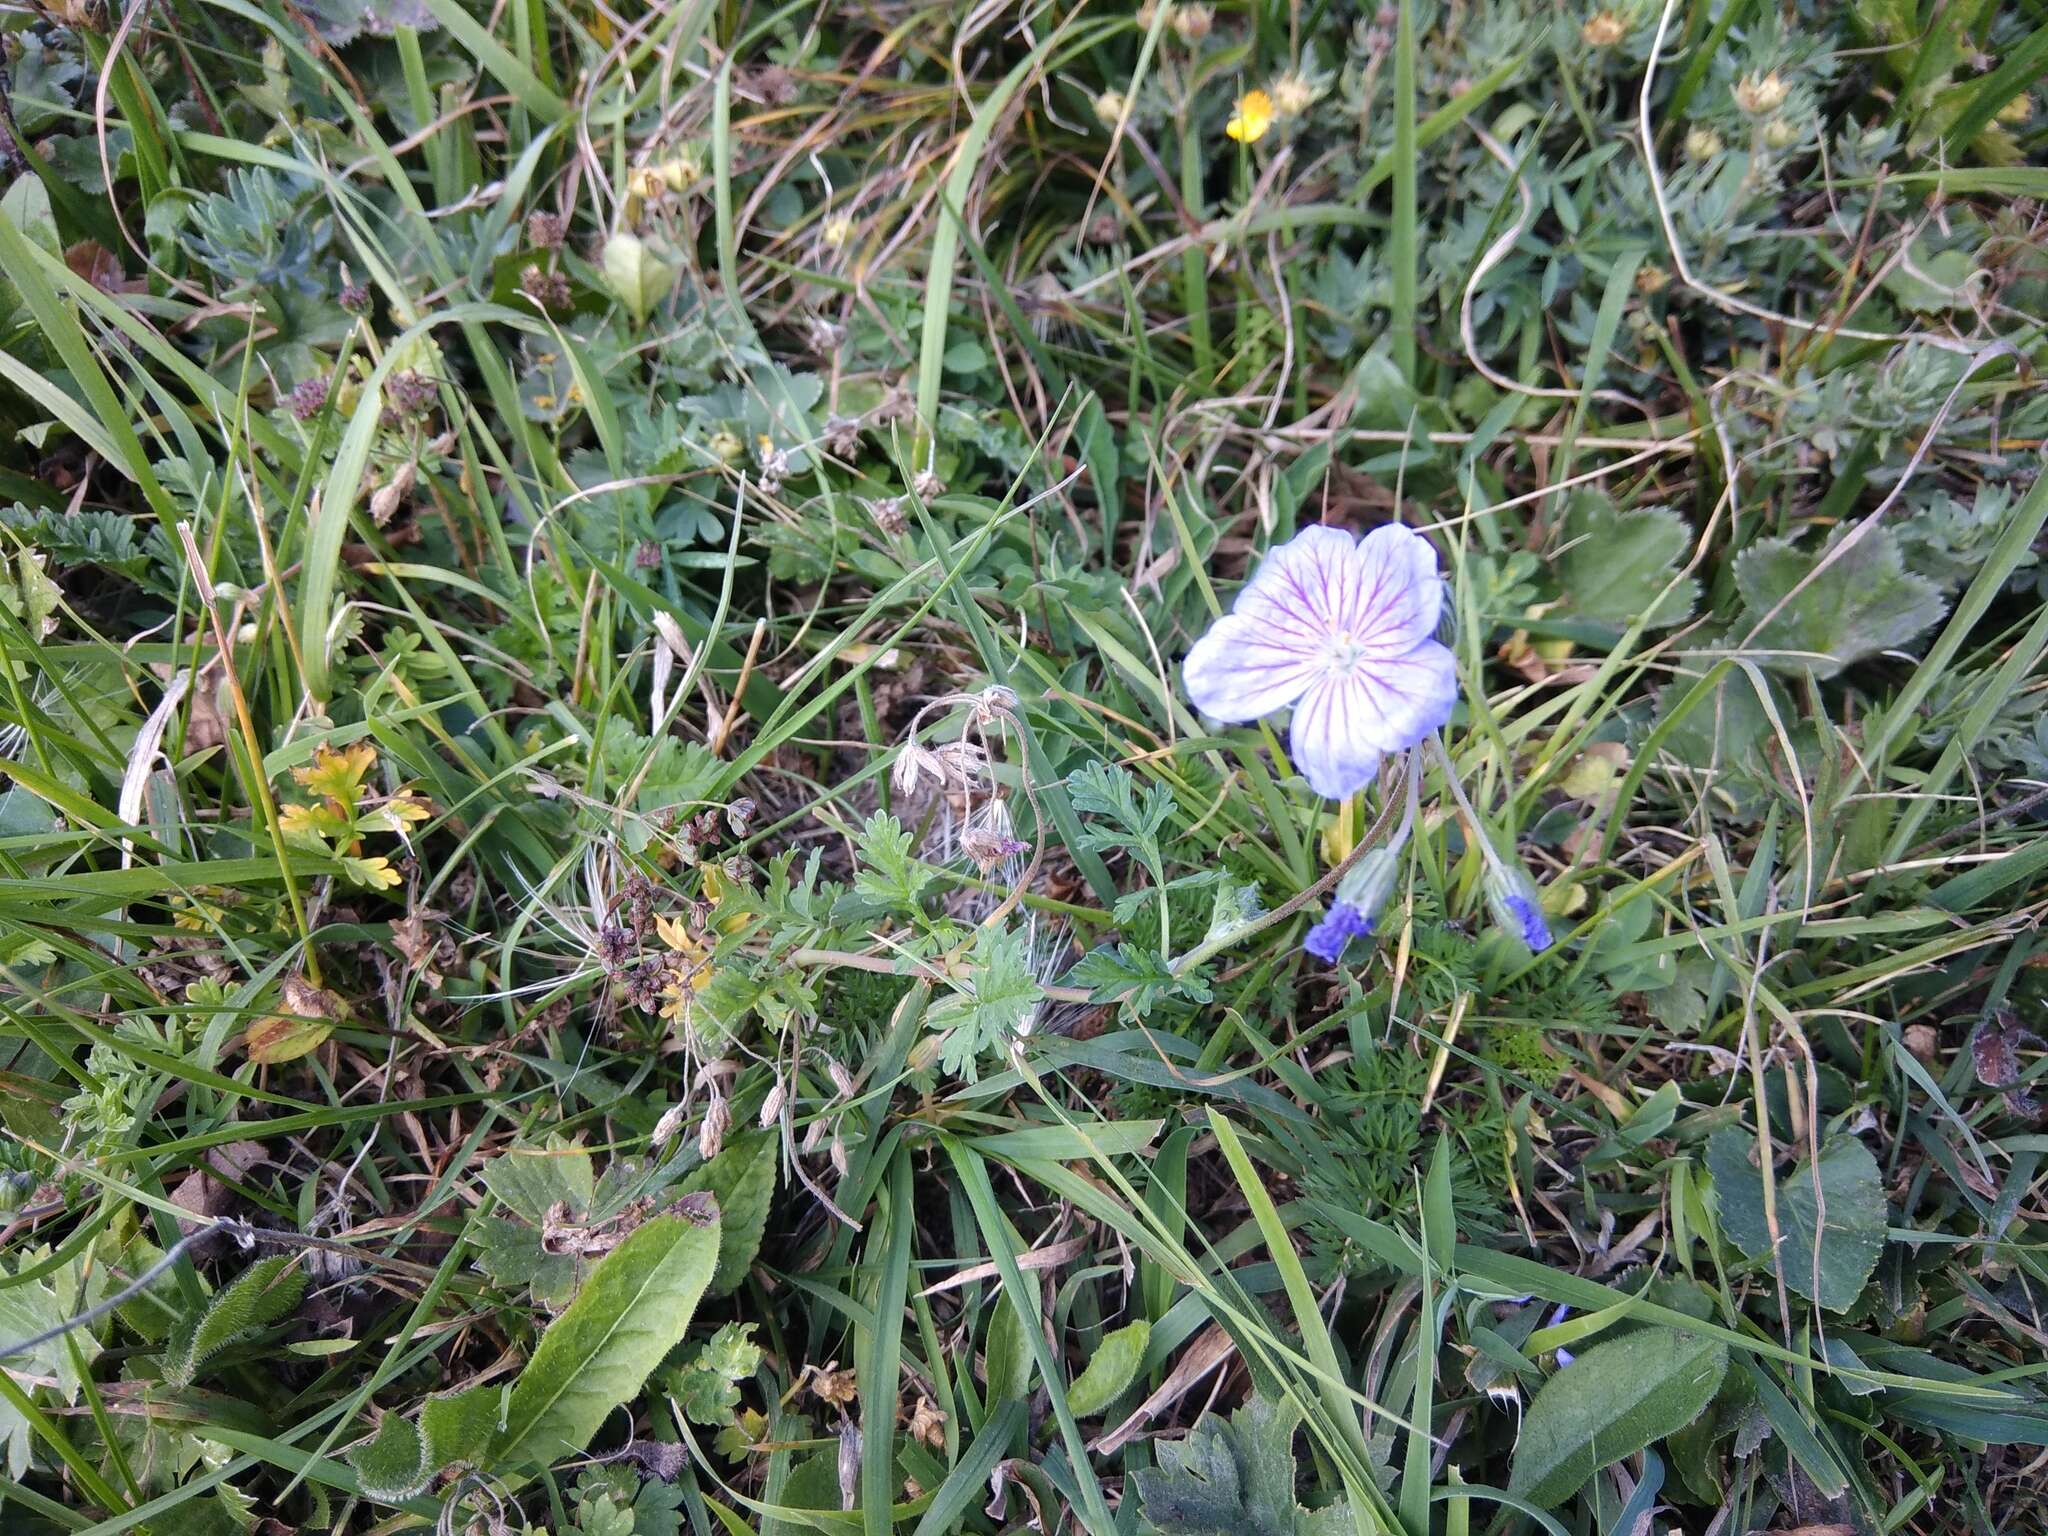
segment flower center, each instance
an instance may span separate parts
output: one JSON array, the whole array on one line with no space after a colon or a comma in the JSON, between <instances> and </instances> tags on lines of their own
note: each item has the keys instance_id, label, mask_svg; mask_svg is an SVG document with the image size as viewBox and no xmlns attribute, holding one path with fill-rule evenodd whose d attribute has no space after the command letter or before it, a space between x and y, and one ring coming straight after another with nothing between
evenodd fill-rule
<instances>
[{"instance_id":1,"label":"flower center","mask_svg":"<svg viewBox=\"0 0 2048 1536\"><path fill-rule=\"evenodd\" d=\"M1349 674L1355 673L1366 652L1361 642L1348 633L1341 633L1332 638L1327 655L1327 664L1332 673Z\"/></svg>"}]
</instances>

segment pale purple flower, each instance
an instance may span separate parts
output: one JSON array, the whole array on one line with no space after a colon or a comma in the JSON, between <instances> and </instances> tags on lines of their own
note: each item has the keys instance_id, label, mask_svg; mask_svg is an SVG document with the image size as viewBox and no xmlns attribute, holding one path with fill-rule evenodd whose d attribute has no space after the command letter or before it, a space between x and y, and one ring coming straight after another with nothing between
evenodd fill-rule
<instances>
[{"instance_id":1,"label":"pale purple flower","mask_svg":"<svg viewBox=\"0 0 2048 1536\"><path fill-rule=\"evenodd\" d=\"M1370 784L1383 755L1407 750L1446 722L1458 696L1453 655L1434 639L1443 594L1434 551L1427 541L1406 527L1389 524L1357 540L1335 528L1314 525L1269 552L1232 607L1190 650L1183 668L1188 696L1203 714L1225 722L1243 723L1292 706L1290 749L1294 761L1315 793L1337 800Z\"/></svg>"}]
</instances>

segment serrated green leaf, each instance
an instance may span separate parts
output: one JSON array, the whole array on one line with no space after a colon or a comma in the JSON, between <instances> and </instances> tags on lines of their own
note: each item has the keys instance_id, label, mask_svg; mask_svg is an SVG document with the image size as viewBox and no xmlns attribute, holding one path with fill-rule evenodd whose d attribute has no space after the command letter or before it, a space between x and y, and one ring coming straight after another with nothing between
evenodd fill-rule
<instances>
[{"instance_id":1,"label":"serrated green leaf","mask_svg":"<svg viewBox=\"0 0 2048 1536\"><path fill-rule=\"evenodd\" d=\"M173 1327L163 1349L162 1366L165 1381L174 1388L184 1388L196 1381L210 1359L223 1349L278 1320L295 1308L306 1287L306 1273L289 1255L259 1260L232 1283L215 1294L201 1312L180 1319Z\"/></svg>"},{"instance_id":2,"label":"serrated green leaf","mask_svg":"<svg viewBox=\"0 0 2048 1536\"><path fill-rule=\"evenodd\" d=\"M1182 1441L1155 1441L1159 1467L1134 1472L1145 1529L1167 1536L1313 1536L1348 1525L1349 1509L1343 1503L1314 1511L1302 1510L1295 1497L1296 1465L1292 1445L1301 1412L1293 1405L1256 1395L1226 1419L1208 1414Z\"/></svg>"},{"instance_id":3,"label":"serrated green leaf","mask_svg":"<svg viewBox=\"0 0 2048 1536\"><path fill-rule=\"evenodd\" d=\"M1889 530L1881 528L1858 540L1756 632L1753 647L1789 654L1759 658L1764 666L1827 678L1860 659L1906 644L1941 619L1945 609L1938 588L1924 577L1905 571L1898 543ZM1735 559L1734 578L1748 611L1743 624L1752 627L1789 595L1834 545L1812 555L1785 539L1765 539L1749 546Z\"/></svg>"},{"instance_id":4,"label":"serrated green leaf","mask_svg":"<svg viewBox=\"0 0 2048 1536\"><path fill-rule=\"evenodd\" d=\"M1068 1387L1068 1405L1076 1418L1090 1417L1103 1411L1135 1380L1142 1365L1151 1330L1149 1323L1141 1319L1105 1335L1081 1374Z\"/></svg>"},{"instance_id":5,"label":"serrated green leaf","mask_svg":"<svg viewBox=\"0 0 2048 1536\"><path fill-rule=\"evenodd\" d=\"M1727 1368L1727 1347L1718 1341L1662 1328L1648 1328L1586 1349L1570 1365L1547 1380L1530 1403L1515 1450L1508 1491L1548 1510L1576 1491L1595 1472L1689 1425L1715 1395Z\"/></svg>"},{"instance_id":6,"label":"serrated green leaf","mask_svg":"<svg viewBox=\"0 0 2048 1536\"><path fill-rule=\"evenodd\" d=\"M1563 546L1554 565L1569 615L1624 627L1642 618L1646 628L1665 628L1690 618L1699 596L1698 581L1686 576L1666 598L1644 613L1672 579L1688 553L1692 536L1683 518L1666 507L1642 507L1622 511L1603 493L1583 490L1573 496L1562 527Z\"/></svg>"},{"instance_id":7,"label":"serrated green leaf","mask_svg":"<svg viewBox=\"0 0 2048 1536\"><path fill-rule=\"evenodd\" d=\"M716 1199L720 1213L721 1235L717 1265L707 1293L715 1298L729 1294L741 1285L761 1245L779 1171L779 1144L773 1133L754 1133L733 1139L711 1162L694 1171L681 1186L684 1192L710 1192Z\"/></svg>"},{"instance_id":8,"label":"serrated green leaf","mask_svg":"<svg viewBox=\"0 0 2048 1536\"><path fill-rule=\"evenodd\" d=\"M564 1142L550 1140L545 1147L518 1148L487 1161L480 1176L486 1187L505 1206L533 1226L539 1226L556 1203L565 1204L569 1218L580 1220L589 1212L596 1183L589 1154Z\"/></svg>"},{"instance_id":9,"label":"serrated green leaf","mask_svg":"<svg viewBox=\"0 0 2048 1536\"><path fill-rule=\"evenodd\" d=\"M685 1365L671 1375L670 1387L690 1421L713 1428L729 1424L740 1399L738 1383L756 1372L764 1351L752 1341L753 1324L726 1324L699 1347Z\"/></svg>"},{"instance_id":10,"label":"serrated green leaf","mask_svg":"<svg viewBox=\"0 0 2048 1536\"><path fill-rule=\"evenodd\" d=\"M1785 1284L1831 1311L1844 1311L1856 1304L1883 1248L1887 1217L1881 1174L1872 1153L1854 1136L1841 1135L1826 1143L1817 1164L1804 1161L1776 1183L1775 1205ZM1722 1232L1750 1259L1769 1262L1772 1244L1765 1212L1761 1171L1750 1160L1755 1141L1744 1132L1727 1127L1709 1139L1706 1161L1714 1180L1715 1200Z\"/></svg>"}]
</instances>

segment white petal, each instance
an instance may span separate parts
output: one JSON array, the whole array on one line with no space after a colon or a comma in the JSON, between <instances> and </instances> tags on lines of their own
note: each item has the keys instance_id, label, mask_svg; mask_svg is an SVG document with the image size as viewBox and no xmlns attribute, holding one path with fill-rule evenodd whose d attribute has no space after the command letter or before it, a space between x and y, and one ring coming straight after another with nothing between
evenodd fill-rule
<instances>
[{"instance_id":1,"label":"white petal","mask_svg":"<svg viewBox=\"0 0 2048 1536\"><path fill-rule=\"evenodd\" d=\"M1426 640L1405 655L1385 658L1369 657L1359 661L1352 685L1363 698L1357 727L1363 739L1385 753L1397 753L1410 747L1447 722L1458 697L1459 685L1453 653L1435 640Z\"/></svg>"},{"instance_id":2,"label":"white petal","mask_svg":"<svg viewBox=\"0 0 2048 1536\"><path fill-rule=\"evenodd\" d=\"M1381 753L1362 731L1372 707L1362 686L1354 679L1326 676L1311 689L1295 708L1289 745L1295 765L1316 793L1330 799L1342 799L1368 786L1377 772Z\"/></svg>"},{"instance_id":3,"label":"white petal","mask_svg":"<svg viewBox=\"0 0 2048 1536\"><path fill-rule=\"evenodd\" d=\"M1272 628L1277 639L1324 651L1340 632L1340 619L1357 606L1359 574L1355 567L1356 540L1339 529L1316 525L1303 530L1292 539L1271 549L1233 604L1233 613Z\"/></svg>"},{"instance_id":4,"label":"white petal","mask_svg":"<svg viewBox=\"0 0 2048 1536\"><path fill-rule=\"evenodd\" d=\"M1189 699L1202 714L1224 722L1248 722L1290 705L1308 688L1323 667L1320 652L1296 647L1290 631L1276 630L1240 612L1222 618L1190 649L1183 666L1183 680Z\"/></svg>"},{"instance_id":5,"label":"white petal","mask_svg":"<svg viewBox=\"0 0 2048 1536\"><path fill-rule=\"evenodd\" d=\"M1349 562L1352 570L1344 589L1350 605L1338 615L1338 622L1366 654L1392 656L1406 653L1434 635L1440 613L1442 585L1434 549L1425 538L1403 525L1388 525L1371 531L1358 545Z\"/></svg>"}]
</instances>

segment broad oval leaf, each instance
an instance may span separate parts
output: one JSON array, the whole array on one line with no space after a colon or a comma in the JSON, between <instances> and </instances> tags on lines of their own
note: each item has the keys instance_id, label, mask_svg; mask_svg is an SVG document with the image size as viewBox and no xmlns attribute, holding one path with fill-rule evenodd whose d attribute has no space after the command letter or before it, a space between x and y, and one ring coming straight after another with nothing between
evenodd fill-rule
<instances>
[{"instance_id":1,"label":"broad oval leaf","mask_svg":"<svg viewBox=\"0 0 2048 1536\"><path fill-rule=\"evenodd\" d=\"M1531 1401L1514 1456L1508 1490L1542 1508L1554 1507L1575 1492L1596 1471L1690 1424L1712 1399L1727 1369L1727 1347L1718 1341L1663 1328L1648 1328L1582 1351L1574 1363L1550 1378Z\"/></svg>"},{"instance_id":2,"label":"broad oval leaf","mask_svg":"<svg viewBox=\"0 0 2048 1536\"><path fill-rule=\"evenodd\" d=\"M1142 1365L1150 1334L1150 1324L1142 1319L1105 1335L1083 1372L1068 1387L1068 1405L1076 1418L1090 1417L1105 1410L1135 1379Z\"/></svg>"},{"instance_id":3,"label":"broad oval leaf","mask_svg":"<svg viewBox=\"0 0 2048 1536\"><path fill-rule=\"evenodd\" d=\"M1846 1311L1857 1302L1881 1254L1887 1226L1887 1211L1880 1170L1871 1152L1853 1136L1836 1136L1822 1150L1817 1163L1802 1162L1776 1183L1775 1200L1779 1250L1785 1285L1832 1311ZM1749 1258L1769 1262L1772 1248L1770 1223L1766 1220L1761 1173L1750 1158L1754 1142L1747 1133L1725 1128L1710 1137L1707 1154L1722 1231Z\"/></svg>"},{"instance_id":4,"label":"broad oval leaf","mask_svg":"<svg viewBox=\"0 0 2048 1536\"><path fill-rule=\"evenodd\" d=\"M721 1231L715 1209L708 1223L677 1215L658 1216L641 1227L598 1263L570 1307L551 1325L513 1387L494 1461L505 1470L582 1452L612 1410L634 1398L655 1366L682 1339L716 1266Z\"/></svg>"}]
</instances>

